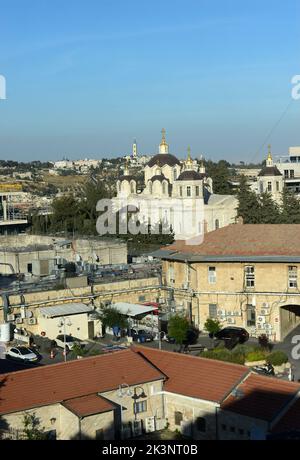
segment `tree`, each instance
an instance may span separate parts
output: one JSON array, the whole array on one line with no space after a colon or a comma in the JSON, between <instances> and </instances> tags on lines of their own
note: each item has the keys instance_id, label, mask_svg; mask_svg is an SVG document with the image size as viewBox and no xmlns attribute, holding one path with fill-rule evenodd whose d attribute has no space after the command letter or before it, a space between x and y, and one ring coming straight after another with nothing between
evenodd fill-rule
<instances>
[{"instance_id":1,"label":"tree","mask_svg":"<svg viewBox=\"0 0 300 460\"><path fill-rule=\"evenodd\" d=\"M278 205L272 198L271 194L267 192L263 192L259 197L259 223L264 224L274 224L279 222L280 220L280 210Z\"/></svg>"},{"instance_id":2,"label":"tree","mask_svg":"<svg viewBox=\"0 0 300 460\"><path fill-rule=\"evenodd\" d=\"M209 160L205 162L206 171L209 177L211 177L213 181L213 185L214 193L221 194L231 194L232 190L229 181L231 174L229 168L230 164L224 160L220 160L217 164Z\"/></svg>"},{"instance_id":3,"label":"tree","mask_svg":"<svg viewBox=\"0 0 300 460\"><path fill-rule=\"evenodd\" d=\"M170 318L170 319L168 323L168 332L169 336L175 339L176 344L180 345L180 349L187 337L188 331L190 326L189 322L186 317L177 314Z\"/></svg>"},{"instance_id":4,"label":"tree","mask_svg":"<svg viewBox=\"0 0 300 460\"><path fill-rule=\"evenodd\" d=\"M281 209L280 222L286 224L293 224L300 223L300 202L294 194L289 191L285 186L282 193L282 200Z\"/></svg>"},{"instance_id":5,"label":"tree","mask_svg":"<svg viewBox=\"0 0 300 460\"><path fill-rule=\"evenodd\" d=\"M260 215L260 205L258 197L254 191L251 191L247 183L247 178L241 174L239 187L237 193L237 197L239 204L238 203L237 213L238 217L242 217L245 224L259 223Z\"/></svg>"},{"instance_id":6,"label":"tree","mask_svg":"<svg viewBox=\"0 0 300 460\"><path fill-rule=\"evenodd\" d=\"M211 337L212 337L218 332L221 330L221 324L219 320L215 319L207 318L207 319L204 325L204 329L208 332Z\"/></svg>"},{"instance_id":7,"label":"tree","mask_svg":"<svg viewBox=\"0 0 300 460\"><path fill-rule=\"evenodd\" d=\"M24 433L26 437L27 440L44 440L48 437L46 435L40 427L40 421L36 416L35 414L25 414L23 420L24 429Z\"/></svg>"},{"instance_id":8,"label":"tree","mask_svg":"<svg viewBox=\"0 0 300 460\"><path fill-rule=\"evenodd\" d=\"M79 210L78 201L73 195L69 195L59 198L55 199L52 204L53 212L51 222L51 230L55 232L59 231L72 232L76 231L82 227L82 219Z\"/></svg>"},{"instance_id":9,"label":"tree","mask_svg":"<svg viewBox=\"0 0 300 460\"><path fill-rule=\"evenodd\" d=\"M122 314L114 307L105 307L99 314L99 318L100 318L105 328L107 327L111 328L115 328L116 327L122 329L126 329L130 326L129 325L127 317Z\"/></svg>"}]
</instances>

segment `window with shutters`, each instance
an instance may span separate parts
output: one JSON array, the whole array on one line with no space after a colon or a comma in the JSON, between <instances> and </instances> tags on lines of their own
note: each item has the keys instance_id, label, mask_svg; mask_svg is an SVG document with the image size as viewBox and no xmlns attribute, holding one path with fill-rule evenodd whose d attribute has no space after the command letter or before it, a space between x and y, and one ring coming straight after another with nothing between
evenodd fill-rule
<instances>
[{"instance_id":1,"label":"window with shutters","mask_svg":"<svg viewBox=\"0 0 300 460\"><path fill-rule=\"evenodd\" d=\"M217 304L209 304L209 318L212 319L216 319L217 317Z\"/></svg>"},{"instance_id":2,"label":"window with shutters","mask_svg":"<svg viewBox=\"0 0 300 460\"><path fill-rule=\"evenodd\" d=\"M216 267L209 267L208 270L208 280L209 284L215 284L216 282Z\"/></svg>"},{"instance_id":3,"label":"window with shutters","mask_svg":"<svg viewBox=\"0 0 300 460\"><path fill-rule=\"evenodd\" d=\"M256 324L256 310L254 306L252 305L247 305L247 325L248 327L255 326Z\"/></svg>"},{"instance_id":4,"label":"window with shutters","mask_svg":"<svg viewBox=\"0 0 300 460\"><path fill-rule=\"evenodd\" d=\"M174 266L173 262L170 262L169 265L169 280L170 284L174 284L175 283L175 279Z\"/></svg>"}]
</instances>

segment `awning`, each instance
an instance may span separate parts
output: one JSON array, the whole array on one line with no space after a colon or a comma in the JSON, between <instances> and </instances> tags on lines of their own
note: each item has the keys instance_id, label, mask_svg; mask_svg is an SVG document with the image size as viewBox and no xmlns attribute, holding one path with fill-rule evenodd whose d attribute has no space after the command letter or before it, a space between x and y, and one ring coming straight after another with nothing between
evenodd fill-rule
<instances>
[{"instance_id":1,"label":"awning","mask_svg":"<svg viewBox=\"0 0 300 460\"><path fill-rule=\"evenodd\" d=\"M56 306L46 307L40 308L40 314L48 318L53 318L57 317L73 315L91 312L95 310L91 307L82 303L67 303L69 304L54 305Z\"/></svg>"},{"instance_id":2,"label":"awning","mask_svg":"<svg viewBox=\"0 0 300 460\"><path fill-rule=\"evenodd\" d=\"M120 302L118 303L112 304L112 307L116 308L121 314L132 317L138 316L144 314L150 313L154 311L157 311L157 307L147 306L136 304Z\"/></svg>"}]
</instances>

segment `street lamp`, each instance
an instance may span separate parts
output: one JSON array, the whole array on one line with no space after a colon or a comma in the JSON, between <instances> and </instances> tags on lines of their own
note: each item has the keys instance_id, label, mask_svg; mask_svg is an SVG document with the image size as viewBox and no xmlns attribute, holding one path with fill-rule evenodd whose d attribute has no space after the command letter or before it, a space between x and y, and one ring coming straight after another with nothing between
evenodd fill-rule
<instances>
[{"instance_id":1,"label":"street lamp","mask_svg":"<svg viewBox=\"0 0 300 460\"><path fill-rule=\"evenodd\" d=\"M127 383L123 383L119 385L118 393L118 397L122 399L122 398L127 396L132 397L133 397L133 393L130 387ZM122 401L120 405L121 409L120 415L121 417L121 421L120 419L121 425L121 441L123 438L123 410Z\"/></svg>"},{"instance_id":2,"label":"street lamp","mask_svg":"<svg viewBox=\"0 0 300 460\"><path fill-rule=\"evenodd\" d=\"M64 317L62 317L59 322L58 325L58 327L63 327L64 343L64 359L65 363L67 361L66 350L66 325L69 326L69 327L72 326L71 320L68 317L68 323L66 324L66 318Z\"/></svg>"}]
</instances>

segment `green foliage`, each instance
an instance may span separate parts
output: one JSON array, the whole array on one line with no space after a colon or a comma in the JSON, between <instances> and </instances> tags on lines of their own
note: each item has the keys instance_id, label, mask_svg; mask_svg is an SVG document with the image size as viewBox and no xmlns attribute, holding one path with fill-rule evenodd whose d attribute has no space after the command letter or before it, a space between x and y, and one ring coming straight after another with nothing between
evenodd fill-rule
<instances>
[{"instance_id":1,"label":"green foliage","mask_svg":"<svg viewBox=\"0 0 300 460\"><path fill-rule=\"evenodd\" d=\"M259 345L264 349L268 350L270 349L270 345L268 336L265 334L261 334L258 338Z\"/></svg>"},{"instance_id":2,"label":"green foliage","mask_svg":"<svg viewBox=\"0 0 300 460\"><path fill-rule=\"evenodd\" d=\"M288 191L287 187L284 187L282 195L282 201L280 219L280 223L291 224L300 224L300 202L295 195Z\"/></svg>"},{"instance_id":3,"label":"green foliage","mask_svg":"<svg viewBox=\"0 0 300 460\"><path fill-rule=\"evenodd\" d=\"M267 356L267 361L271 364L275 366L278 366L284 364L288 362L288 358L287 354L279 350L273 352Z\"/></svg>"},{"instance_id":4,"label":"green foliage","mask_svg":"<svg viewBox=\"0 0 300 460\"><path fill-rule=\"evenodd\" d=\"M259 223L260 219L260 212L259 214L260 206L258 197L254 191L251 191L247 183L247 179L243 174L240 178L240 182L239 187L237 193L237 197L239 204L238 203L237 213L238 217L243 217L244 224L248 224Z\"/></svg>"},{"instance_id":5,"label":"green foliage","mask_svg":"<svg viewBox=\"0 0 300 460\"><path fill-rule=\"evenodd\" d=\"M101 312L99 315L102 322L105 327L113 328L114 327L118 327L122 329L127 329L129 325L128 326L128 321L126 317L119 312L116 308L112 307L105 307Z\"/></svg>"},{"instance_id":6,"label":"green foliage","mask_svg":"<svg viewBox=\"0 0 300 460\"><path fill-rule=\"evenodd\" d=\"M204 329L213 335L220 331L221 329L221 325L220 321L216 319L216 320L209 318L208 318L205 323L204 325Z\"/></svg>"},{"instance_id":7,"label":"green foliage","mask_svg":"<svg viewBox=\"0 0 300 460\"><path fill-rule=\"evenodd\" d=\"M267 192L264 192L258 196L259 210L259 223L264 224L272 224L279 223L280 219L280 209L278 205L272 198L271 194Z\"/></svg>"},{"instance_id":8,"label":"green foliage","mask_svg":"<svg viewBox=\"0 0 300 460\"><path fill-rule=\"evenodd\" d=\"M244 224L287 224L300 223L300 202L295 195L290 192L285 187L282 193L282 201L280 206L273 200L271 194L267 192L258 195L253 191L251 191L247 183L247 178L241 175L239 188L237 192L237 196L239 203L237 210L237 215L243 217Z\"/></svg>"},{"instance_id":9,"label":"green foliage","mask_svg":"<svg viewBox=\"0 0 300 460\"><path fill-rule=\"evenodd\" d=\"M34 415L36 414L25 414L23 420L24 429L24 433L26 437L27 440L44 440L46 439L46 435L40 427L40 420Z\"/></svg>"},{"instance_id":10,"label":"green foliage","mask_svg":"<svg viewBox=\"0 0 300 460\"><path fill-rule=\"evenodd\" d=\"M218 163L213 162L209 160L204 162L207 174L211 177L213 181L213 185L214 193L221 194L231 194L232 190L229 181L231 173L229 168L230 164L224 160L220 160Z\"/></svg>"},{"instance_id":11,"label":"green foliage","mask_svg":"<svg viewBox=\"0 0 300 460\"><path fill-rule=\"evenodd\" d=\"M265 360L267 356L267 352L265 350L261 349L256 349L258 350L251 351L246 354L245 359L248 362L260 361Z\"/></svg>"},{"instance_id":12,"label":"green foliage","mask_svg":"<svg viewBox=\"0 0 300 460\"><path fill-rule=\"evenodd\" d=\"M168 323L168 334L175 339L176 343L182 345L184 341L187 337L187 333L189 328L189 324L188 320L184 317L177 314L170 318L169 322Z\"/></svg>"},{"instance_id":13,"label":"green foliage","mask_svg":"<svg viewBox=\"0 0 300 460\"><path fill-rule=\"evenodd\" d=\"M233 352L224 348L215 348L217 349L202 352L199 356L205 358L218 360L228 362L239 364L244 364L245 360L245 358L243 354L237 352L233 353Z\"/></svg>"}]
</instances>

